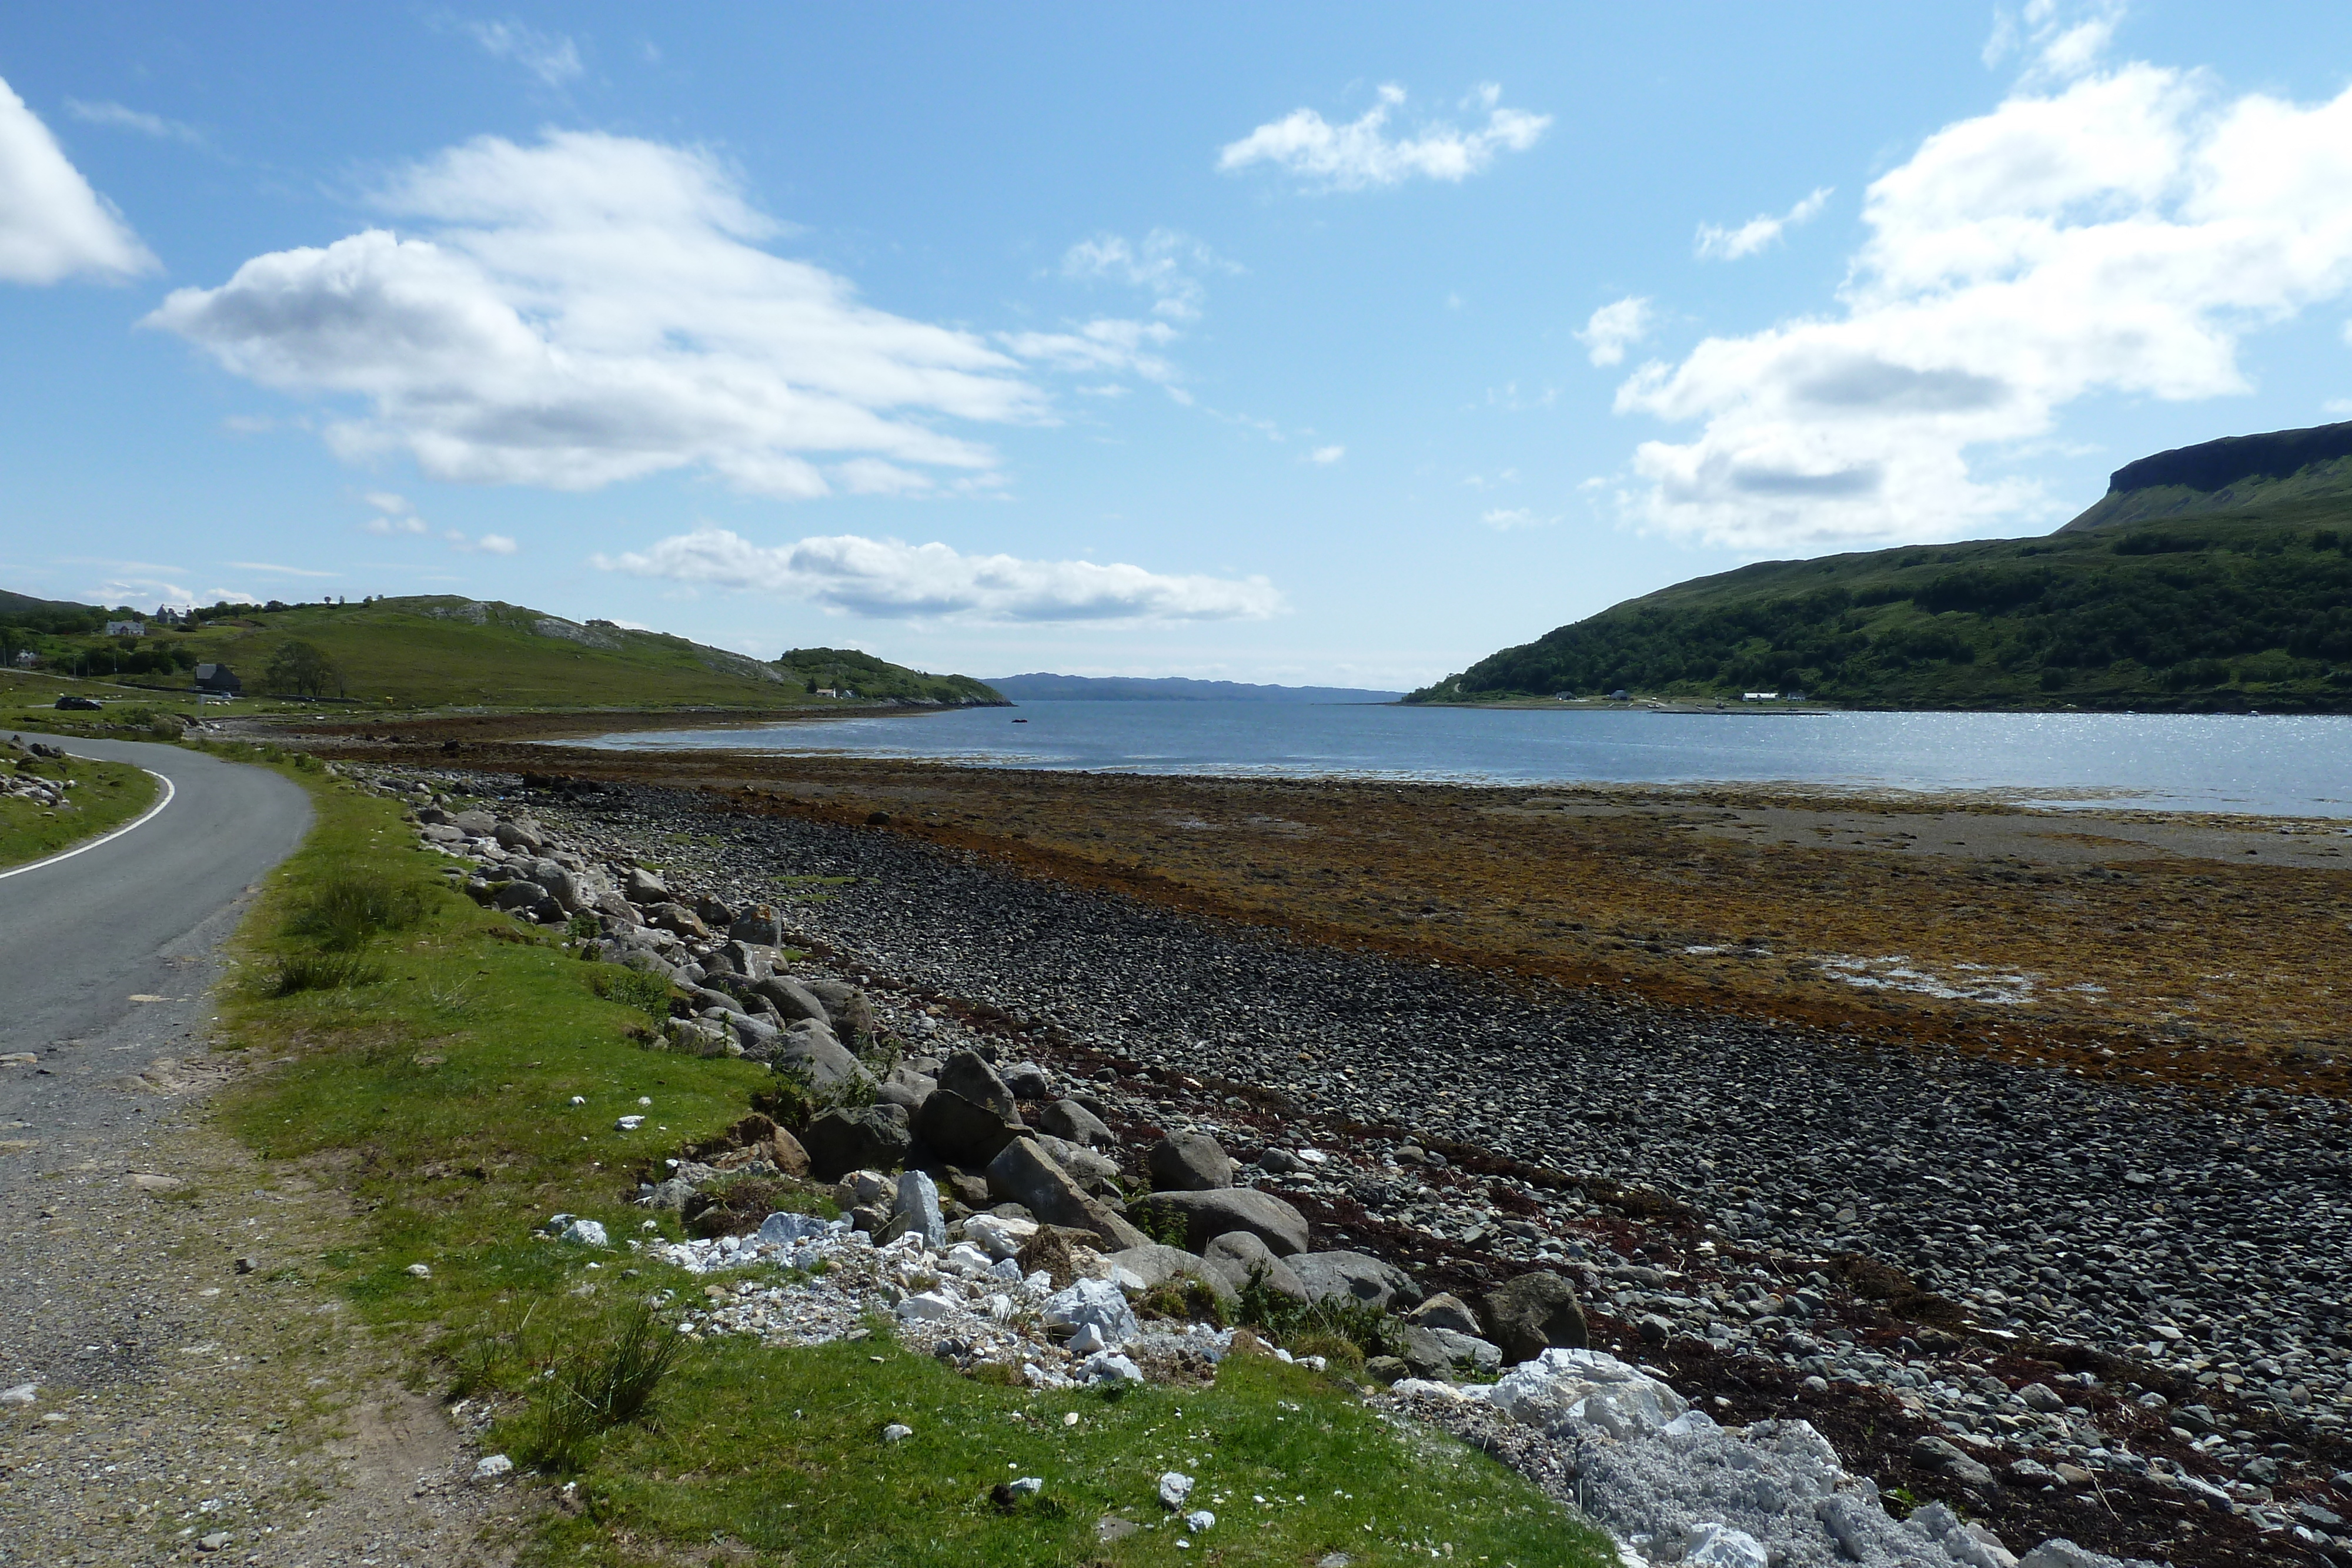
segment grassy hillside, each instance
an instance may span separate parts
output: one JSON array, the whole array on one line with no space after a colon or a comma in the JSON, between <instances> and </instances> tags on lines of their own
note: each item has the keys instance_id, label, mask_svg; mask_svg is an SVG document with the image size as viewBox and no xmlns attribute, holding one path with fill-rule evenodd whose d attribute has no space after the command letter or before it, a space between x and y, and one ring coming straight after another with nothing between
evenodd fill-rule
<instances>
[{"instance_id":1,"label":"grassy hillside","mask_svg":"<svg viewBox=\"0 0 2352 1568\"><path fill-rule=\"evenodd\" d=\"M2044 538L1916 547L1758 565L1669 587L1496 654L1406 700L1454 702L1628 689L1643 695L1715 698L1749 689L1801 689L1818 698L1864 706L2307 710L2352 711L2352 496L2307 497L2158 521L2064 530Z\"/></svg>"},{"instance_id":2,"label":"grassy hillside","mask_svg":"<svg viewBox=\"0 0 2352 1568\"><path fill-rule=\"evenodd\" d=\"M324 656L314 684L318 693L377 707L475 706L509 708L829 706L837 700L814 696L813 685L848 685L861 701L984 703L1000 699L969 677L928 675L858 653L824 651L825 680L814 680L795 653L774 664L673 636L624 629L608 622L572 622L523 607L451 597L418 597L361 603L220 607L184 630L153 625L136 641L49 629L68 618L51 609L38 623L0 604L0 634L9 653L29 646L47 669L187 691L197 664L226 663L253 695L287 685L269 674L289 645L304 644Z\"/></svg>"}]
</instances>

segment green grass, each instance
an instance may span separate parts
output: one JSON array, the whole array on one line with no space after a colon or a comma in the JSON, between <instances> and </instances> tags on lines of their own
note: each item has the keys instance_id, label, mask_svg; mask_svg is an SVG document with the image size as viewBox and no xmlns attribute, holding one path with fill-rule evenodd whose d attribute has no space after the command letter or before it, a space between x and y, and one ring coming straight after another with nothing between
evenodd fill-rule
<instances>
[{"instance_id":1,"label":"green grass","mask_svg":"<svg viewBox=\"0 0 2352 1568\"><path fill-rule=\"evenodd\" d=\"M271 1166L332 1178L352 1199L348 1242L295 1266L384 1333L418 1343L417 1386L499 1402L491 1445L575 1482L582 1510L541 1515L524 1560L542 1563L748 1563L764 1564L1310 1563L1336 1550L1364 1564L1426 1560L1432 1549L1468 1562L1588 1564L1608 1561L1600 1539L1517 1477L1451 1439L1398 1433L1364 1406L1350 1385L1259 1357L1228 1359L1214 1386L1045 1395L970 1377L876 1337L802 1350L719 1338L656 1364L682 1338L643 1307L655 1291L698 1303L707 1281L625 1252L597 1257L532 1233L559 1209L602 1220L617 1244L646 1218L623 1198L637 1170L731 1124L777 1079L752 1064L641 1050L651 998L620 977L448 891L391 805L310 770L289 768L316 796L317 827L270 882L238 939L238 959L261 979L223 996L223 1020L236 1047L286 1059L223 1096L225 1124ZM355 944L305 917L357 881L415 908L414 923L373 922ZM1219 1525L1185 1552L1154 1497L1157 1475L1171 1468L1193 1475ZM347 962L379 967L382 981L269 993L287 967ZM1023 1474L1045 1479L1044 1493L1005 1511L991 1501L991 1487ZM1095 1523L1110 1511L1158 1528L1100 1544ZM828 1190L788 1185L771 1201L823 1212ZM879 1431L896 1419L916 1436L886 1447ZM616 1115L644 1110L637 1133L615 1132Z\"/></svg>"},{"instance_id":2,"label":"green grass","mask_svg":"<svg viewBox=\"0 0 2352 1568\"><path fill-rule=\"evenodd\" d=\"M0 798L0 869L40 859L124 824L149 808L158 797L160 787L152 775L128 764L70 758L64 762L35 758L23 763L0 762L9 774L28 773L51 781L71 779L76 782L68 798L68 809L50 810L27 799Z\"/></svg>"}]
</instances>

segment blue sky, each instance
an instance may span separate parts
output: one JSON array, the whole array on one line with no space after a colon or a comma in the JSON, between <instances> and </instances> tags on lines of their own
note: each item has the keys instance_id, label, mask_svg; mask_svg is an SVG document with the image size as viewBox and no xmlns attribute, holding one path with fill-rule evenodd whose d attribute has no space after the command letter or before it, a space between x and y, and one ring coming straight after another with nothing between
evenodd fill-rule
<instances>
[{"instance_id":1,"label":"blue sky","mask_svg":"<svg viewBox=\"0 0 2352 1568\"><path fill-rule=\"evenodd\" d=\"M124 601L454 592L649 626L757 653L842 643L925 667L1415 685L1631 595L1752 559L2048 529L2091 502L2130 457L2216 435L2352 418L2352 8L2077 5L1999 6L1613 7L334 7L98 5L21 10L0 39L0 585L47 596Z\"/></svg>"}]
</instances>

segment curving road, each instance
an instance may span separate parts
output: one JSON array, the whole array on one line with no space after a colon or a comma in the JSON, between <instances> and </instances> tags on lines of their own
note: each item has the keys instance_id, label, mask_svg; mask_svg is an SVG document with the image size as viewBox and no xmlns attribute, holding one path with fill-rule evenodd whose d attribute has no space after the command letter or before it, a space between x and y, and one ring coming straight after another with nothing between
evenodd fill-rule
<instances>
[{"instance_id":1,"label":"curving road","mask_svg":"<svg viewBox=\"0 0 2352 1568\"><path fill-rule=\"evenodd\" d=\"M159 744L55 739L73 755L139 765L168 779L174 789L169 805L131 831L64 859L0 878L0 1057L31 1053L36 1062L0 1064L0 1148L12 1155L41 1151L39 1160L0 1156L0 1193L25 1181L66 1147L100 1140L128 1108L110 1087L163 1055L197 1055L212 1015L206 998L218 944L233 929L251 888L299 843L312 819L305 791L274 772Z\"/></svg>"}]
</instances>

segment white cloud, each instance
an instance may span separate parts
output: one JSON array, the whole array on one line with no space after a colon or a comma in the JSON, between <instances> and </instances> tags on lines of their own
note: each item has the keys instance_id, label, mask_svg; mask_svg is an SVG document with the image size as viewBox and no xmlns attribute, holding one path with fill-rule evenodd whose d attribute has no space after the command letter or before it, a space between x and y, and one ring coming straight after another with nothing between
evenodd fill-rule
<instances>
[{"instance_id":1,"label":"white cloud","mask_svg":"<svg viewBox=\"0 0 2352 1568\"><path fill-rule=\"evenodd\" d=\"M1338 463L1345 456L1347 449L1344 444L1335 444L1316 448L1307 454L1306 460L1318 465L1328 465Z\"/></svg>"},{"instance_id":2,"label":"white cloud","mask_svg":"<svg viewBox=\"0 0 2352 1568\"><path fill-rule=\"evenodd\" d=\"M1651 300L1643 297L1627 297L1595 309L1584 329L1574 334L1578 340L1586 345L1591 364L1603 368L1622 362L1627 348L1647 337L1653 321Z\"/></svg>"},{"instance_id":3,"label":"white cloud","mask_svg":"<svg viewBox=\"0 0 2352 1568\"><path fill-rule=\"evenodd\" d=\"M505 556L514 556L519 550L519 545L512 537L486 532L477 542L478 548L486 552Z\"/></svg>"},{"instance_id":4,"label":"white cloud","mask_svg":"<svg viewBox=\"0 0 2352 1568\"><path fill-rule=\"evenodd\" d=\"M1528 508L1491 508L1482 515L1481 521L1486 526L1500 531L1505 531L1552 526L1560 520L1558 516L1541 516Z\"/></svg>"},{"instance_id":5,"label":"white cloud","mask_svg":"<svg viewBox=\"0 0 2352 1568\"><path fill-rule=\"evenodd\" d=\"M413 507L405 497L395 493L374 491L364 494L362 499L381 514L362 525L364 531L379 536L424 535L431 531L425 520L415 515Z\"/></svg>"},{"instance_id":6,"label":"white cloud","mask_svg":"<svg viewBox=\"0 0 2352 1568\"><path fill-rule=\"evenodd\" d=\"M198 145L205 139L194 127L148 112L137 110L111 101L90 102L69 98L65 100L67 110L75 119L90 123L129 130L161 140L173 140Z\"/></svg>"},{"instance_id":7,"label":"white cloud","mask_svg":"<svg viewBox=\"0 0 2352 1568\"><path fill-rule=\"evenodd\" d=\"M385 213L416 221L401 234L373 228L326 246L269 253L247 261L223 287L175 290L147 320L202 346L229 371L274 388L361 400L367 412L326 425L330 447L351 460L404 449L434 478L583 490L676 469L701 468L746 491L794 499L831 491L821 457L878 458L908 469L985 470L995 461L989 448L934 427L932 419L1037 423L1049 415L1045 397L1007 357L974 336L864 307L845 279L759 247L778 227L751 205L735 177L706 152L592 132L552 132L533 147L486 136L399 172L373 198Z\"/></svg>"},{"instance_id":8,"label":"white cloud","mask_svg":"<svg viewBox=\"0 0 2352 1568\"><path fill-rule=\"evenodd\" d=\"M66 157L52 133L5 81L0 78L0 281L45 286L76 275L118 280L152 270L158 264L110 203L97 193Z\"/></svg>"},{"instance_id":9,"label":"white cloud","mask_svg":"<svg viewBox=\"0 0 2352 1568\"><path fill-rule=\"evenodd\" d=\"M1677 365L1649 365L1620 387L1617 408L1703 425L1695 440L1643 444L1633 466L1649 486L1637 516L1659 530L1757 550L1969 536L2063 511L2027 481L1971 471L1973 449L2001 455L2050 434L2060 409L2082 396L2105 392L2186 402L2250 391L2235 357L2241 338L2352 288L2352 92L2307 107L2259 93L2222 101L2205 76L2133 63L2048 90L2022 87L1988 114L1946 126L1867 189L1862 214L1870 235L1853 260L1834 313L1800 318L1747 336L1706 339Z\"/></svg>"},{"instance_id":10,"label":"white cloud","mask_svg":"<svg viewBox=\"0 0 2352 1568\"><path fill-rule=\"evenodd\" d=\"M469 21L460 24L462 29L492 56L511 60L531 73L549 88L559 88L580 76L583 68L574 42L566 36L546 34L516 21Z\"/></svg>"},{"instance_id":11,"label":"white cloud","mask_svg":"<svg viewBox=\"0 0 2352 1568\"><path fill-rule=\"evenodd\" d=\"M942 543L916 545L850 536L810 538L780 547L760 547L726 529L706 528L660 540L646 551L591 558L599 569L725 589L748 590L813 601L824 608L875 619L950 619L973 622L1201 621L1266 618L1283 608L1281 594L1263 576L1236 580L1156 573L1130 565L965 555Z\"/></svg>"},{"instance_id":12,"label":"white cloud","mask_svg":"<svg viewBox=\"0 0 2352 1568\"><path fill-rule=\"evenodd\" d=\"M1500 151L1525 151L1535 145L1552 117L1501 108L1499 86L1484 84L1465 106L1486 110L1485 125L1466 131L1444 121L1431 122L1411 137L1392 137L1386 132L1389 117L1407 99L1403 88L1388 83L1379 88L1377 103L1356 120L1334 127L1314 110L1300 108L1279 120L1265 124L1221 150L1217 167L1226 173L1265 162L1326 190L1353 190L1392 185L1416 176L1456 183L1485 169Z\"/></svg>"},{"instance_id":13,"label":"white cloud","mask_svg":"<svg viewBox=\"0 0 2352 1568\"><path fill-rule=\"evenodd\" d=\"M297 568L265 562L231 560L221 563L238 569L276 575L317 579L333 578L343 574L335 571Z\"/></svg>"},{"instance_id":14,"label":"white cloud","mask_svg":"<svg viewBox=\"0 0 2352 1568\"><path fill-rule=\"evenodd\" d=\"M380 517L370 519L362 525L362 530L377 536L423 535L431 531L424 520L414 517Z\"/></svg>"},{"instance_id":15,"label":"white cloud","mask_svg":"<svg viewBox=\"0 0 2352 1568\"><path fill-rule=\"evenodd\" d=\"M1165 321L1105 318L1085 322L1073 331L1055 332L1028 331L1000 334L1000 341L1013 355L1064 371L1090 373L1105 371L1132 373L1152 382L1166 382L1175 379L1174 367L1152 350L1174 340L1177 331Z\"/></svg>"},{"instance_id":16,"label":"white cloud","mask_svg":"<svg viewBox=\"0 0 2352 1568\"><path fill-rule=\"evenodd\" d=\"M1152 313L1178 322L1198 319L1205 294L1198 275L1206 269L1237 274L1241 269L1201 242L1177 231L1156 227L1137 243L1113 234L1098 235L1073 245L1065 255L1060 268L1066 277L1088 280L1106 279L1148 289L1156 297Z\"/></svg>"},{"instance_id":17,"label":"white cloud","mask_svg":"<svg viewBox=\"0 0 2352 1568\"><path fill-rule=\"evenodd\" d=\"M1803 225L1820 214L1832 193L1830 187L1820 187L1780 215L1761 214L1733 229L1702 223L1697 231L1694 254L1702 259L1735 260L1752 255L1780 239L1787 228Z\"/></svg>"},{"instance_id":18,"label":"white cloud","mask_svg":"<svg viewBox=\"0 0 2352 1568\"><path fill-rule=\"evenodd\" d=\"M488 532L477 539L457 529L446 529L441 537L454 549L461 553L483 552L510 557L518 552L520 545L510 537Z\"/></svg>"}]
</instances>

